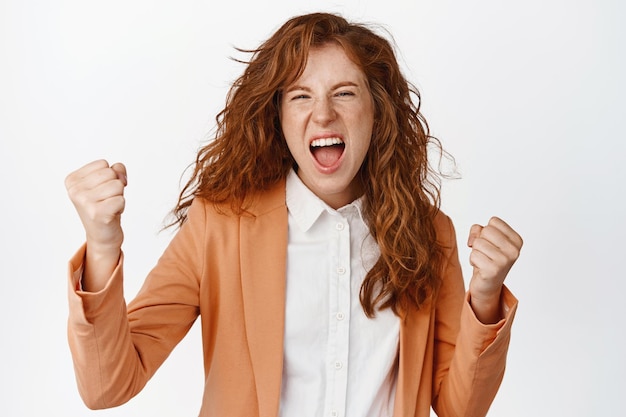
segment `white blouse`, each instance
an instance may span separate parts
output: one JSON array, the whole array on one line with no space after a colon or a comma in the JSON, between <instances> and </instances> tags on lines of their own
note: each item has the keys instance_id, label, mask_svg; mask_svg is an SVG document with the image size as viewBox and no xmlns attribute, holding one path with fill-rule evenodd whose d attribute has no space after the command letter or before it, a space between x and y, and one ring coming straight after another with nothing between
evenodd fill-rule
<instances>
[{"instance_id":1,"label":"white blouse","mask_svg":"<svg viewBox=\"0 0 626 417\"><path fill-rule=\"evenodd\" d=\"M331 417L379 417L392 415L397 374L397 358L400 322L390 309L377 312L375 318L370 319L364 314L359 298L361 284L366 274L379 258L379 250L361 214L362 200L358 200L337 210L332 209L308 189L292 170L287 179L286 200L289 213L289 233L288 242L283 374L281 396L280 417L326 416Z\"/></svg>"}]
</instances>

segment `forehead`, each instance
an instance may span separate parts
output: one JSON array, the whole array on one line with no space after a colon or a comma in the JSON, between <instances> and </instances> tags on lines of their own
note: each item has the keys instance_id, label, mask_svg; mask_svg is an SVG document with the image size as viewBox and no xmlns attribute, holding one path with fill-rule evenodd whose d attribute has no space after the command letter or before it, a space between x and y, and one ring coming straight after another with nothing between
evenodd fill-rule
<instances>
[{"instance_id":1,"label":"forehead","mask_svg":"<svg viewBox=\"0 0 626 417\"><path fill-rule=\"evenodd\" d=\"M292 83L314 82L322 80L337 81L352 81L356 83L367 83L365 75L359 66L351 59L342 46L335 43L330 43L310 48L308 57L302 74Z\"/></svg>"}]
</instances>

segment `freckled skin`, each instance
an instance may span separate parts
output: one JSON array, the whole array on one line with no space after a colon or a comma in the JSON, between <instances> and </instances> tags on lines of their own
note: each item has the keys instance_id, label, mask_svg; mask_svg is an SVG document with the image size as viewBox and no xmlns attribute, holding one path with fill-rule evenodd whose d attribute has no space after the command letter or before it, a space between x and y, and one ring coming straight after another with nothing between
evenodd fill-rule
<instances>
[{"instance_id":1,"label":"freckled skin","mask_svg":"<svg viewBox=\"0 0 626 417\"><path fill-rule=\"evenodd\" d=\"M280 109L282 129L289 148L298 166L298 175L307 187L333 208L338 208L351 202L362 194L362 188L356 177L366 156L371 140L373 126L374 108L373 100L364 74L356 64L351 61L340 46L333 44L311 49L306 67L301 77L285 89ZM329 167L321 164L315 159L310 149L311 141L320 137L338 137L344 142L345 148L338 162Z\"/></svg>"}]
</instances>

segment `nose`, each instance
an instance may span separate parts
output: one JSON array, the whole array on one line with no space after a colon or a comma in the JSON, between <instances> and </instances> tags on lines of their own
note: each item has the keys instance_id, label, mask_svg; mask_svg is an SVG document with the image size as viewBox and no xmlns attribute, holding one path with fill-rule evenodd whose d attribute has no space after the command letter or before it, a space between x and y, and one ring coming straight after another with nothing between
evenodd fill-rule
<instances>
[{"instance_id":1,"label":"nose","mask_svg":"<svg viewBox=\"0 0 626 417\"><path fill-rule=\"evenodd\" d=\"M315 100L312 117L313 121L321 125L326 125L335 120L336 116L332 101L328 97L325 97Z\"/></svg>"}]
</instances>

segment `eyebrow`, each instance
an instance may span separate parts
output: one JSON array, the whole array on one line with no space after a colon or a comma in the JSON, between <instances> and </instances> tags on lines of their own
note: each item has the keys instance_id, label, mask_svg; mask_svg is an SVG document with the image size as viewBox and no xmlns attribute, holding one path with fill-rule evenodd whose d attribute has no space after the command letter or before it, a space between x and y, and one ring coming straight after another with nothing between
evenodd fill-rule
<instances>
[{"instance_id":1,"label":"eyebrow","mask_svg":"<svg viewBox=\"0 0 626 417\"><path fill-rule=\"evenodd\" d=\"M351 81L343 81L336 84L331 87L331 90L333 90L344 87L358 87L360 86L356 83ZM299 85L294 85L285 90L286 94L287 93L294 91L299 90L310 92L311 90L310 88L305 86Z\"/></svg>"}]
</instances>

